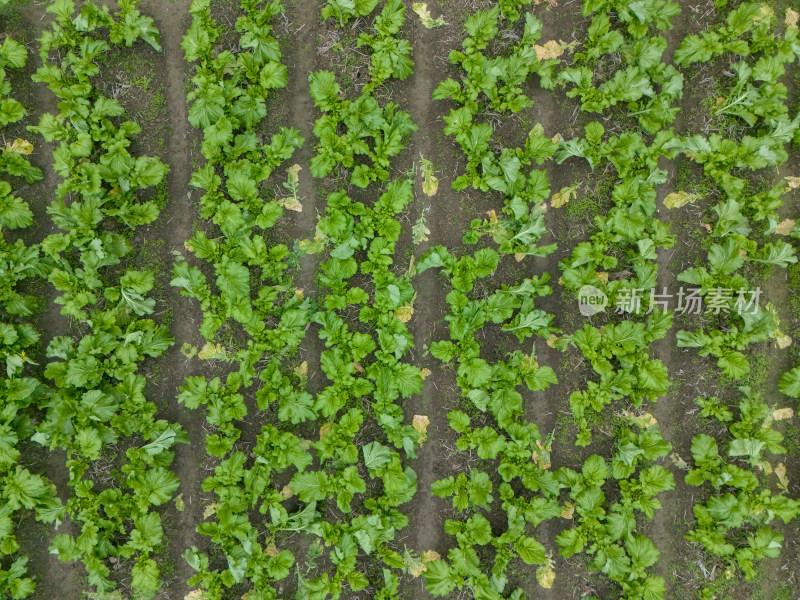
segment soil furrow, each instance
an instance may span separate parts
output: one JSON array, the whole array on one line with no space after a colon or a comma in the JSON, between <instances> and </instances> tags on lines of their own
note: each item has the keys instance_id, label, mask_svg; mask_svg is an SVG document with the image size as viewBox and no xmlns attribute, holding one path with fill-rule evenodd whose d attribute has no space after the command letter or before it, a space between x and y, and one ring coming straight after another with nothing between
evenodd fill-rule
<instances>
[{"instance_id":1,"label":"soil furrow","mask_svg":"<svg viewBox=\"0 0 800 600\"><path fill-rule=\"evenodd\" d=\"M150 383L150 398L164 408L161 417L180 424L187 433L190 443L176 447L172 469L181 482L179 490L185 507L181 513L171 506L164 517L164 528L168 533L169 559L174 569L174 577L165 579L165 585L159 593L161 598L181 598L188 592L187 581L194 572L182 557L185 550L201 542L195 530L202 519L201 487L203 472L200 466L205 458L202 425L206 422L201 411L187 411L176 399L186 376L195 374L191 364L180 352L181 344L203 345L198 330L203 319L198 304L181 298L177 288L169 287L175 251L185 253L184 242L192 236L194 222L198 215L189 184L192 171L192 144L193 130L189 123L185 87L188 67L180 44L189 22L190 0L176 0L169 2L151 0L143 3L142 11L153 18L160 32L163 49L163 74L166 85L166 108L171 130L168 135L163 160L171 166L167 181L169 198L166 206L148 237L163 241L158 254L162 264L164 297L159 300L163 308L172 308L175 317L169 328L176 342L163 359L164 377L156 384Z\"/></svg>"}]
</instances>

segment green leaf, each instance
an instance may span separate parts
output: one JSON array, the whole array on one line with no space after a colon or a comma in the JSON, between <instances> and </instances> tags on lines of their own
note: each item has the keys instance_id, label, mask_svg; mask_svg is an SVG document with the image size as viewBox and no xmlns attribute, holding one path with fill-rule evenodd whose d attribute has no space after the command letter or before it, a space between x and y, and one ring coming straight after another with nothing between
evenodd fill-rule
<instances>
[{"instance_id":1,"label":"green leaf","mask_svg":"<svg viewBox=\"0 0 800 600\"><path fill-rule=\"evenodd\" d=\"M782 374L779 381L779 388L782 393L793 398L800 398L800 367L796 367Z\"/></svg>"},{"instance_id":2,"label":"green leaf","mask_svg":"<svg viewBox=\"0 0 800 600\"><path fill-rule=\"evenodd\" d=\"M526 564L533 565L547 564L547 559L545 549L542 544L532 537L523 536L514 543L514 548L519 554L522 559Z\"/></svg>"},{"instance_id":3,"label":"green leaf","mask_svg":"<svg viewBox=\"0 0 800 600\"><path fill-rule=\"evenodd\" d=\"M372 442L363 446L362 450L364 457L364 463L371 475L376 477L376 473L390 462L391 458L391 453L388 448L377 442Z\"/></svg>"},{"instance_id":4,"label":"green leaf","mask_svg":"<svg viewBox=\"0 0 800 600\"><path fill-rule=\"evenodd\" d=\"M654 565L659 559L660 553L650 539L643 535L634 535L626 543L627 550L635 566L639 568L645 568Z\"/></svg>"},{"instance_id":5,"label":"green leaf","mask_svg":"<svg viewBox=\"0 0 800 600\"><path fill-rule=\"evenodd\" d=\"M435 560L427 563L424 575L427 591L435 597L445 596L451 593L456 587L462 584L461 578L451 572L450 566L443 560Z\"/></svg>"},{"instance_id":6,"label":"green leaf","mask_svg":"<svg viewBox=\"0 0 800 600\"><path fill-rule=\"evenodd\" d=\"M137 561L132 570L132 585L134 589L146 592L155 592L160 588L159 579L159 570L157 565L153 559L145 559Z\"/></svg>"}]
</instances>

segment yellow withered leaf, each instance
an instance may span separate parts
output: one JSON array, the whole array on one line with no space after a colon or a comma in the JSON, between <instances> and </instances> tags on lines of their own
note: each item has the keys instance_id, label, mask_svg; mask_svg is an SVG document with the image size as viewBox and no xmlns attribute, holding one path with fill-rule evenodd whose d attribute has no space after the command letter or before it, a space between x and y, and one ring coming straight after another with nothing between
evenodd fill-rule
<instances>
[{"instance_id":1,"label":"yellow withered leaf","mask_svg":"<svg viewBox=\"0 0 800 600\"><path fill-rule=\"evenodd\" d=\"M279 552L277 548L274 543L270 542L267 547L264 553L268 556L273 558L278 556Z\"/></svg>"},{"instance_id":2,"label":"yellow withered leaf","mask_svg":"<svg viewBox=\"0 0 800 600\"><path fill-rule=\"evenodd\" d=\"M790 235L795 225L795 220L789 219L787 218L779 223L776 227L775 233L779 235Z\"/></svg>"},{"instance_id":3,"label":"yellow withered leaf","mask_svg":"<svg viewBox=\"0 0 800 600\"><path fill-rule=\"evenodd\" d=\"M293 166L287 169L287 173L290 179L294 183L299 183L299 173L302 169L301 165L295 163Z\"/></svg>"},{"instance_id":4,"label":"yellow withered leaf","mask_svg":"<svg viewBox=\"0 0 800 600\"><path fill-rule=\"evenodd\" d=\"M307 376L308 372L308 362L304 361L294 369L295 375L301 378Z\"/></svg>"},{"instance_id":5,"label":"yellow withered leaf","mask_svg":"<svg viewBox=\"0 0 800 600\"><path fill-rule=\"evenodd\" d=\"M794 410L790 407L783 408L774 410L772 415L774 421L779 421L792 418L794 415Z\"/></svg>"},{"instance_id":6,"label":"yellow withered leaf","mask_svg":"<svg viewBox=\"0 0 800 600\"><path fill-rule=\"evenodd\" d=\"M539 567L536 572L536 578L539 584L543 588L548 589L552 588L556 575L555 571L550 564Z\"/></svg>"},{"instance_id":7,"label":"yellow withered leaf","mask_svg":"<svg viewBox=\"0 0 800 600\"><path fill-rule=\"evenodd\" d=\"M787 176L784 178L787 183L788 189L797 189L800 185L800 177L791 176Z\"/></svg>"},{"instance_id":8,"label":"yellow withered leaf","mask_svg":"<svg viewBox=\"0 0 800 600\"><path fill-rule=\"evenodd\" d=\"M184 596L184 600L202 600L204 597L204 591L201 589L197 589L191 591Z\"/></svg>"},{"instance_id":9,"label":"yellow withered leaf","mask_svg":"<svg viewBox=\"0 0 800 600\"><path fill-rule=\"evenodd\" d=\"M561 517L567 519L573 519L574 511L575 511L575 507L574 503L567 502L561 512Z\"/></svg>"},{"instance_id":10,"label":"yellow withered leaf","mask_svg":"<svg viewBox=\"0 0 800 600\"><path fill-rule=\"evenodd\" d=\"M281 200L280 199L280 203L285 209L296 212L301 213L303 209L302 210L302 205L299 199L292 197L288 197Z\"/></svg>"},{"instance_id":11,"label":"yellow withered leaf","mask_svg":"<svg viewBox=\"0 0 800 600\"><path fill-rule=\"evenodd\" d=\"M441 16L435 19L433 18L429 9L427 3L415 2L412 5L412 9L418 16L424 27L431 29L437 28L447 24Z\"/></svg>"},{"instance_id":12,"label":"yellow withered leaf","mask_svg":"<svg viewBox=\"0 0 800 600\"><path fill-rule=\"evenodd\" d=\"M554 349L555 343L558 339L557 335L555 334L551 334L550 338L546 341L547 346Z\"/></svg>"},{"instance_id":13,"label":"yellow withered leaf","mask_svg":"<svg viewBox=\"0 0 800 600\"><path fill-rule=\"evenodd\" d=\"M320 427L319 436L320 439L323 439L327 434L331 432L332 428L332 423L326 423Z\"/></svg>"},{"instance_id":14,"label":"yellow withered leaf","mask_svg":"<svg viewBox=\"0 0 800 600\"><path fill-rule=\"evenodd\" d=\"M774 471L779 480L779 487L785 491L788 489L789 480L788 479L786 466L782 463L780 463L776 466Z\"/></svg>"},{"instance_id":15,"label":"yellow withered leaf","mask_svg":"<svg viewBox=\"0 0 800 600\"><path fill-rule=\"evenodd\" d=\"M402 558L404 566L413 577L417 578L428 569L422 555L418 556L413 552L407 549L406 549Z\"/></svg>"},{"instance_id":16,"label":"yellow withered leaf","mask_svg":"<svg viewBox=\"0 0 800 600\"><path fill-rule=\"evenodd\" d=\"M424 380L433 373L432 372L429 368L424 368L420 370L420 372L421 378Z\"/></svg>"},{"instance_id":17,"label":"yellow withered leaf","mask_svg":"<svg viewBox=\"0 0 800 600\"><path fill-rule=\"evenodd\" d=\"M792 343L792 339L790 335L783 334L775 337L776 344L779 349L784 349L790 347Z\"/></svg>"},{"instance_id":18,"label":"yellow withered leaf","mask_svg":"<svg viewBox=\"0 0 800 600\"><path fill-rule=\"evenodd\" d=\"M689 466L684 459L683 459L676 453L674 452L669 455L669 457L677 469L685 470L689 470Z\"/></svg>"},{"instance_id":19,"label":"yellow withered leaf","mask_svg":"<svg viewBox=\"0 0 800 600\"><path fill-rule=\"evenodd\" d=\"M428 550L421 554L421 560L426 563L441 559L441 555L437 552L432 550Z\"/></svg>"},{"instance_id":20,"label":"yellow withered leaf","mask_svg":"<svg viewBox=\"0 0 800 600\"><path fill-rule=\"evenodd\" d=\"M223 358L228 354L222 344L214 344L208 341L198 353L198 358L202 360L214 360Z\"/></svg>"},{"instance_id":21,"label":"yellow withered leaf","mask_svg":"<svg viewBox=\"0 0 800 600\"><path fill-rule=\"evenodd\" d=\"M577 189L580 184L574 184L574 185L566 187L561 190L552 196L550 205L554 208L558 208L569 202L571 200L577 197Z\"/></svg>"},{"instance_id":22,"label":"yellow withered leaf","mask_svg":"<svg viewBox=\"0 0 800 600\"><path fill-rule=\"evenodd\" d=\"M422 185L423 191L427 196L432 197L436 195L438 191L439 179L434 174L434 166L432 162L421 157L421 167L423 179L423 183Z\"/></svg>"},{"instance_id":23,"label":"yellow withered leaf","mask_svg":"<svg viewBox=\"0 0 800 600\"><path fill-rule=\"evenodd\" d=\"M363 373L364 369L362 365L361 366L359 362L353 362L352 364L355 371L359 373Z\"/></svg>"},{"instance_id":24,"label":"yellow withered leaf","mask_svg":"<svg viewBox=\"0 0 800 600\"><path fill-rule=\"evenodd\" d=\"M634 415L632 414L628 416L629 420L633 423L644 429L645 429L657 424L657 421L654 416L650 413L645 413L641 415Z\"/></svg>"},{"instance_id":25,"label":"yellow withered leaf","mask_svg":"<svg viewBox=\"0 0 800 600\"><path fill-rule=\"evenodd\" d=\"M694 194L683 191L671 193L665 197L664 204L667 209L676 209L692 203L701 197L697 194Z\"/></svg>"},{"instance_id":26,"label":"yellow withered leaf","mask_svg":"<svg viewBox=\"0 0 800 600\"><path fill-rule=\"evenodd\" d=\"M287 499L293 496L294 494L293 489L292 489L290 484L287 484L282 488L281 493L282 498Z\"/></svg>"},{"instance_id":27,"label":"yellow withered leaf","mask_svg":"<svg viewBox=\"0 0 800 600\"><path fill-rule=\"evenodd\" d=\"M527 255L528 254L522 253L515 253L514 257L515 257L516 262L521 262Z\"/></svg>"},{"instance_id":28,"label":"yellow withered leaf","mask_svg":"<svg viewBox=\"0 0 800 600\"><path fill-rule=\"evenodd\" d=\"M609 273L600 271L601 272L596 272L596 279L606 284L608 283L609 277Z\"/></svg>"},{"instance_id":29,"label":"yellow withered leaf","mask_svg":"<svg viewBox=\"0 0 800 600\"><path fill-rule=\"evenodd\" d=\"M794 29L798 29L798 18L800 17L800 13L795 11L788 7L786 11L785 23L787 28Z\"/></svg>"},{"instance_id":30,"label":"yellow withered leaf","mask_svg":"<svg viewBox=\"0 0 800 600\"><path fill-rule=\"evenodd\" d=\"M394 313L394 316L403 323L408 323L414 313L414 308L409 305L400 306Z\"/></svg>"},{"instance_id":31,"label":"yellow withered leaf","mask_svg":"<svg viewBox=\"0 0 800 600\"><path fill-rule=\"evenodd\" d=\"M216 510L219 504L215 503L211 503L211 504L206 506L203 513L203 518L206 519L216 514Z\"/></svg>"},{"instance_id":32,"label":"yellow withered leaf","mask_svg":"<svg viewBox=\"0 0 800 600\"><path fill-rule=\"evenodd\" d=\"M427 428L430 423L429 417L422 415L414 415L412 422L412 427L421 435L417 443L421 446L427 439Z\"/></svg>"},{"instance_id":33,"label":"yellow withered leaf","mask_svg":"<svg viewBox=\"0 0 800 600\"><path fill-rule=\"evenodd\" d=\"M34 150L33 144L26 140L18 138L11 142L7 143L5 147L5 152L11 152L16 153L22 155L30 155Z\"/></svg>"},{"instance_id":34,"label":"yellow withered leaf","mask_svg":"<svg viewBox=\"0 0 800 600\"><path fill-rule=\"evenodd\" d=\"M175 507L179 512L183 512L185 509L185 503L183 499L182 494L177 497L176 497L174 501Z\"/></svg>"},{"instance_id":35,"label":"yellow withered leaf","mask_svg":"<svg viewBox=\"0 0 800 600\"><path fill-rule=\"evenodd\" d=\"M542 61L560 57L564 53L565 45L554 40L550 40L543 45L534 45L533 47L539 61Z\"/></svg>"}]
</instances>

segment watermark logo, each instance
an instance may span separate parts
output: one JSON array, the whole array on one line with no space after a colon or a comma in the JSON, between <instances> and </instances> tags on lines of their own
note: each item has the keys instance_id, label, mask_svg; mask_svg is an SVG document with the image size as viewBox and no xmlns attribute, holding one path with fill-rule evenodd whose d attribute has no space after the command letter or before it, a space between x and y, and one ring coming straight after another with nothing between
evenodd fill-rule
<instances>
[{"instance_id":1,"label":"watermark logo","mask_svg":"<svg viewBox=\"0 0 800 600\"><path fill-rule=\"evenodd\" d=\"M758 288L751 290L747 289L715 288L704 290L700 288L688 288L680 287L676 293L669 293L666 287L659 292L655 287L648 290L644 288L623 288L618 290L614 296L613 308L616 314L650 314L657 308L665 312L673 309L677 314L729 314L734 312L740 315L747 314L755 315L761 312L760 305L762 290ZM585 285L580 288L578 295L579 309L581 314L588 317L603 312L611 304L608 297L603 291L592 285Z\"/></svg>"},{"instance_id":2,"label":"watermark logo","mask_svg":"<svg viewBox=\"0 0 800 600\"><path fill-rule=\"evenodd\" d=\"M601 290L591 285L585 285L580 288L578 295L579 309L581 314L588 317L604 311L609 302L606 294Z\"/></svg>"}]
</instances>

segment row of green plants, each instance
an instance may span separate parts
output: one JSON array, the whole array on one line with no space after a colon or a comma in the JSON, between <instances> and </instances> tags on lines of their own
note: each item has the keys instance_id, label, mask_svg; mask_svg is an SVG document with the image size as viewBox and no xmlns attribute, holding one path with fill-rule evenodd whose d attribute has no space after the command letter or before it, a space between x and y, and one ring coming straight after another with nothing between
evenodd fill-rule
<instances>
[{"instance_id":1,"label":"row of green plants","mask_svg":"<svg viewBox=\"0 0 800 600\"><path fill-rule=\"evenodd\" d=\"M670 143L684 158L699 165L720 199L712 207L705 242L707 261L678 275L679 280L694 285L713 311L698 330L677 332L678 347L695 348L699 355L713 357L725 381L748 381L752 374L750 353L770 342L783 349L791 339L782 332L776 309L760 291L769 273L797 262L795 250L785 238L792 233L792 221L780 221L779 212L784 204L784 196L793 188L790 180L771 185L755 184L752 179L774 180L771 171L788 161L786 145L796 139L799 120L789 115L786 86L780 80L797 56L797 24L789 12L783 29L778 14L764 4L743 3L728 13L724 21L684 40L674 55L680 67L725 64L733 76L719 88L716 100L708 107L712 124L721 134L683 136ZM797 517L800 504L789 497L785 465L774 458L786 454L782 435L773 425L793 415L791 409L778 409L764 400L760 391L747 386L732 398L711 396L697 398L702 424L715 421L724 427L723 434L698 433L692 438L692 467L685 477L686 483L704 489L693 509L696 523L685 537L722 562L726 578L742 574L747 582L758 576L758 561L780 555L784 537L773 525L778 519L786 523ZM780 390L792 396L791 379L788 374L781 377ZM696 201L697 195L682 192L677 205ZM713 597L712 582L700 592L703 599Z\"/></svg>"},{"instance_id":2,"label":"row of green plants","mask_svg":"<svg viewBox=\"0 0 800 600\"><path fill-rule=\"evenodd\" d=\"M445 520L445 533L455 537L456 544L445 557L427 563L425 573L426 587L433 596L446 596L456 589L471 589L477 598L522 598L522 590L511 580L517 561L539 566L537 576L542 586L551 587L554 573L544 547L531 532L540 522L562 515L563 507L558 500L560 486L558 474L549 470L551 437L541 435L537 426L526 419L521 390L541 391L558 382L552 369L538 364L533 346L530 352L517 350L494 362L481 355L480 335L485 334L484 328L494 324L523 343L534 337L548 339L554 332L551 315L533 307L537 298L551 294L547 275L523 280L519 285L505 285L490 294L481 292L487 278L495 273L502 255L489 247L457 258L442 246L436 246L424 255L419 265L419 273L437 267L447 287L449 338L431 344L431 355L456 370L458 385L463 397L462 406L447 413L450 426L458 435L455 448L461 453L476 454L480 465L432 483L431 492L438 497L449 499L459 516ZM503 514L503 532L495 535L488 519ZM495 468L502 480L497 484L493 475Z\"/></svg>"},{"instance_id":3,"label":"row of green plants","mask_svg":"<svg viewBox=\"0 0 800 600\"><path fill-rule=\"evenodd\" d=\"M423 390L423 373L407 359L415 343L407 325L414 313L413 267L397 265L396 246L403 230L400 219L413 199L413 171L397 178L397 158L417 127L401 106L386 100L392 81L401 81L412 75L411 47L404 33L406 9L401 0L367 2L355 8L371 23L365 31L360 29L355 44L369 56L368 77L360 89L344 92L333 71L315 71L309 78L311 95L320 114L314 125L315 144L310 173L317 178L332 176L334 188L346 181L357 189L329 191L324 210L320 210L315 237L300 244L306 253L320 256L317 280L319 295L318 310L313 319L318 339L324 342L320 365L326 379L325 387L316 394L315 408L320 419L329 419L321 428L317 456L321 470L293 479L290 485L307 505L335 497L337 511L329 511L318 537L336 571L311 570L299 576L299 596L320 600L341 596L345 582L351 591L387 599L397 597L403 572L417 572L422 559L397 540L410 519L401 510L417 493L417 474L408 464L425 439L426 419L409 422L403 410L403 400ZM323 7L322 18L338 17L329 4Z\"/></svg>"},{"instance_id":4,"label":"row of green plants","mask_svg":"<svg viewBox=\"0 0 800 600\"><path fill-rule=\"evenodd\" d=\"M575 47L551 41L539 47L541 24L530 14L525 15L522 41L509 56L491 56L500 28L512 29L523 15L502 5L474 13L467 21L464 51L451 53L451 62L463 66L462 83L448 79L437 88L435 98L452 98L464 107L454 109L446 119L450 135L454 133L467 158L467 175L457 179L453 187L462 189L471 183L476 189L503 191L506 215L531 215L526 222L513 225L491 213L488 220L475 220L464 242L477 243L480 232L491 232L500 253L514 253L519 261L527 254L546 256L555 246L536 246L546 230L541 220L544 207L535 205L551 196L545 172L530 169L533 159L539 164L554 158L559 164L572 157L583 157L592 169L615 169L617 177L611 210L595 218L596 234L560 263L562 284L569 295L576 295L584 285L591 285L605 293L613 306L634 289L655 287L657 249L675 244L667 225L656 218L655 186L666 181L666 173L656 167L669 136L658 136L650 145L641 134L608 135L598 121L586 125L586 137L565 141L548 138L539 124L530 132L524 148L490 148L491 124L472 125L473 115L490 107L509 116L531 104L520 89L531 73L538 73L540 86L550 89L563 82L569 69L559 69L561 54ZM584 551L594 556L592 566L619 583L626 597L662 598L665 582L645 570L653 565L659 553L647 538L637 534L637 513L649 519L660 505L655 496L674 487L672 473L652 462L670 451L657 426L646 419L639 429L620 427L614 432L616 452L609 467L598 455L591 456L582 475L565 468L556 472L554 485L544 494L551 504L551 514L542 515L542 520L567 514L577 522L558 537L561 555L568 556ZM557 337L545 312L531 310L533 301L526 299L522 312L503 329L514 331L521 342L535 330L562 351L575 345L601 378L571 395L570 405L579 427L577 445L590 444L590 424L608 403L625 401L633 410L665 393L668 386L666 369L660 361L649 358L651 343L665 335L671 324L670 315L656 312L644 323L628 320L599 327L588 325L573 334ZM649 72L667 82L664 94L641 109L652 112L679 99L682 77L659 61L666 42L649 38L648 22L667 28L672 4L643 20L610 3L584 3L584 16L597 12L589 29L610 29L610 13L620 9L620 19L613 35L617 42L606 48L590 34L583 53L574 53L574 64L595 67L603 52L617 53L623 45L646 56L647 64L630 68L622 80ZM485 316L462 291L470 291L477 272L486 277L496 271L487 248L457 261L442 249L434 249L420 265L444 267L455 290L448 297L452 337L463 335L454 325L482 328L484 320L501 323L512 315L494 307L499 290L489 297ZM584 97L584 110L599 112L617 103L612 88L627 89L631 83L619 80L604 86L605 101L594 104ZM458 366L462 394L474 401L482 397L466 377L478 343ZM557 208L576 197L578 185L552 195L551 205ZM459 355L452 347L435 345L431 350L446 362ZM548 562L540 559L540 581L551 583ZM626 311L635 316L648 311L648 299ZM507 68L506 86L489 79ZM605 500L605 490L617 489L614 502ZM564 504L558 504L561 488L567 488ZM613 270L620 270L621 277L608 277ZM524 237L526 248L513 245ZM492 161L497 160L501 169L493 169ZM493 440L485 431L480 439ZM503 591L495 582L494 594ZM502 379L512 385L512 376Z\"/></svg>"},{"instance_id":5,"label":"row of green plants","mask_svg":"<svg viewBox=\"0 0 800 600\"><path fill-rule=\"evenodd\" d=\"M343 189L329 195L314 238L289 249L281 244L268 245L268 233L290 204L271 197L261 184L304 142L296 131L282 129L269 146L259 144L270 89L285 87L288 78L270 22L284 11L280 2L242 2L243 15L237 21L240 52L217 51L223 43L208 2L194 2L192 25L183 43L187 60L195 63L189 120L204 131L204 165L196 170L191 184L203 190L201 215L217 224L221 235L200 229L186 244L197 258L211 263L217 276L215 293L201 270L183 261L176 263L174 284L201 303L205 318L201 332L208 342L198 356L240 365L225 380L190 377L178 398L189 408L207 405L207 421L216 428L207 437L207 452L222 460L202 487L215 495L211 519L198 528L222 552L228 567L218 568L219 554L190 549L185 556L197 573L189 584L202 586L208 597L221 598L225 589L249 581L248 598L277 598L276 585L294 570L299 593L310 598L338 597L346 586L357 592L374 585L376 597L392 597L399 584L398 573L414 558L391 547L396 533L408 523L397 507L408 502L416 490L416 476L393 446L414 458L423 430L406 423L398 400L422 389L422 372L401 359L414 344L405 324L413 312L413 291L407 277L394 275L392 255L402 228L396 218L412 198L410 180L390 182L376 202L354 202ZM373 91L390 77L402 79L410 74L409 44L398 35L406 19L402 2L389 0L375 17L370 33L360 33L358 44L371 50L370 77L355 100L345 98L333 72L321 71L310 75L310 92L321 114L313 127L317 142L310 169L313 176L343 175L358 188L389 179L390 158L400 152L409 133L416 129L407 114L391 103L381 107ZM235 446L241 432L235 423L247 415L243 394L258 379L254 395L262 416L277 416L277 426L265 425L249 455ZM307 329L325 343L319 366L330 383L314 394L308 389L308 364L299 360L297 351ZM321 296L313 301L293 286L297 253L326 255L317 275ZM219 341L232 320L247 334L246 347L235 351ZM282 544L298 532L312 537L305 564ZM379 557L386 567L380 581L370 581L362 556ZM269 517L265 539L247 514L255 508ZM383 429L385 441L359 442L373 426ZM290 167L288 189L297 191L298 169ZM354 308L367 328L349 324ZM348 282L359 272L368 279L359 287ZM324 554L332 570L315 566Z\"/></svg>"},{"instance_id":6,"label":"row of green plants","mask_svg":"<svg viewBox=\"0 0 800 600\"><path fill-rule=\"evenodd\" d=\"M43 273L38 247L28 245L17 236L33 224L33 215L27 202L15 194L24 184L42 180L42 171L30 164L28 157L33 151L33 145L24 138L14 138L11 131L15 124L24 123L26 108L14 98L11 79L13 72L23 69L28 59L28 52L24 45L7 35L0 47L0 125L6 144L0 151L0 272L0 345L0 481L0 596L17 600L30 596L35 590L35 581L27 572L28 557L20 553L20 545L15 536L16 525L26 513L41 521L51 523L63 518L64 510L51 482L47 478L32 472L21 464L22 445L33 434L34 428L31 412L43 395L43 386L30 372L34 351L41 337L34 325L39 306L29 284Z\"/></svg>"},{"instance_id":7,"label":"row of green plants","mask_svg":"<svg viewBox=\"0 0 800 600\"><path fill-rule=\"evenodd\" d=\"M591 567L619 585L623 598L663 599L667 583L650 570L660 558L659 549L641 530L662 506L657 495L675 488L673 473L654 461L664 458L673 447L663 438L656 420L644 410L644 403L656 402L669 388L669 373L661 360L652 358L652 344L665 337L672 324L672 313L658 308L648 295L658 282L658 252L675 244L669 225L658 217L656 187L667 182L667 174L658 164L661 157L673 158L667 144L674 134L665 128L674 120L683 91L683 75L662 59L668 42L661 34L671 28L671 19L681 12L676 3L655 1L639 11L622 2L584 2L582 16L591 18L585 38L571 57L571 65L558 71L558 84L567 86L567 97L579 97L582 111L635 119L634 125L618 135L609 134L598 120L585 124L583 137L562 141L555 157L559 164L574 158L584 159L594 173L604 172L614 185L601 202L611 207L594 216L591 240L579 243L559 265L567 298L577 297L586 286L607 295L609 316L597 315L602 324L591 323L555 341L555 346L565 351L573 345L598 377L570 394L570 408L578 427L576 446L590 445L592 423L611 420L611 409L625 416L612 424L613 455L609 467L593 455L584 464L583 478L570 493L576 504L576 527L564 531L557 539L563 557L583 551L592 557ZM573 187L558 202L570 202L574 196L591 192ZM586 484L600 486L601 492L582 497ZM594 468L587 475L586 468L594 461Z\"/></svg>"},{"instance_id":8,"label":"row of green plants","mask_svg":"<svg viewBox=\"0 0 800 600\"><path fill-rule=\"evenodd\" d=\"M221 598L249 582L248 599L278 598L277 586L290 575L296 556L284 547L287 533L314 520L315 511L290 517L286 504L294 494L284 486L289 475L303 472L312 462L308 441L281 427L262 425L255 441L249 440L249 451L239 443L245 419L264 419L265 412L250 415L244 397L254 394L258 410L272 412L278 404L278 421L297 424L314 418L306 410L311 395L300 391L307 375L298 366L297 353L314 306L294 284L293 254L285 244L272 243L273 229L286 220L285 210L301 208L295 195L279 199L266 188L270 176L284 167L304 141L297 130L283 127L271 135L267 130L268 102L288 83L288 72L273 30L273 21L285 12L281 2L241 1L233 30L224 31L212 14L222 3L198 0L191 4L192 23L182 42L187 62L193 66L188 98L190 124L202 131L201 157L189 184L203 194L198 200L203 221L185 245L200 267L181 257L175 264L172 285L200 303L204 318L199 332L206 341L202 348L184 347L185 355L220 364L227 376L188 376L177 399L188 409L204 408L209 429L205 439L206 452L217 464L201 486L212 497L196 530L210 541L206 551L191 546L183 556L195 572L188 585L200 587L205 598ZM292 184L290 167L286 184Z\"/></svg>"},{"instance_id":9,"label":"row of green plants","mask_svg":"<svg viewBox=\"0 0 800 600\"><path fill-rule=\"evenodd\" d=\"M143 190L160 184L169 169L157 158L132 155L128 150L141 128L125 118L125 110L118 101L104 96L92 81L100 74L99 57L114 47L130 47L139 39L160 51L154 23L137 10L138 2L121 1L116 12L89 2L58 1L46 8L55 17L39 38L40 67L31 79L46 84L59 101L57 114L46 113L30 130L57 144L53 154L53 169L62 180L47 211L59 232L49 235L39 244L26 248L21 241L3 244L3 266L16 275L3 281L4 318L29 319L38 307L32 296L14 288L24 279L46 279L53 285L62 316L72 319L74 334L52 337L44 354L48 362L35 378L21 376L41 336L29 323L3 323L6 377L3 381L3 472L3 507L4 555L18 548L9 527L13 513L21 509L34 510L39 521L71 523L70 533L56 534L49 548L60 560L82 562L91 588L100 594L122 586L147 599L159 589L160 570L154 558L161 548L163 531L156 507L169 501L179 482L169 469L173 457L172 446L184 438L179 426L155 419L156 407L144 397L145 378L140 372L142 360L158 357L173 343L167 329L152 318L155 300L146 297L153 287L153 273L124 268L124 259L134 250L130 240L136 227L154 222L159 212L154 201L143 200ZM50 481L13 465L20 454L15 445L25 439L66 453L71 496L62 508ZM24 159L33 147L20 138L7 146L1 157L5 172L32 182L43 175ZM18 228L32 224L32 215L23 201L12 195L10 184L3 182L3 227ZM0 591L22 599L35 591L32 580L24 578L23 558L4 574ZM22 67L26 58L25 48L5 38L3 66ZM4 101L3 126L22 118L25 110L10 97Z\"/></svg>"}]
</instances>

